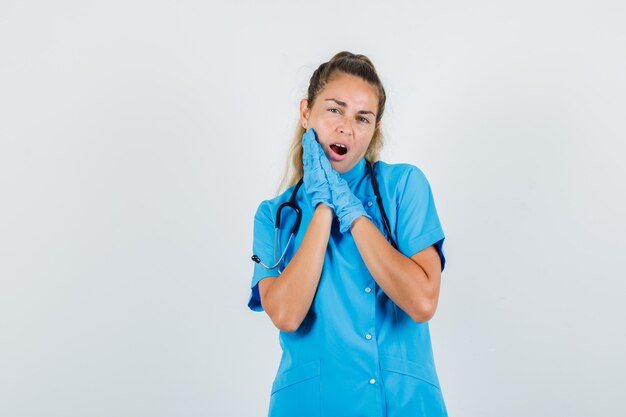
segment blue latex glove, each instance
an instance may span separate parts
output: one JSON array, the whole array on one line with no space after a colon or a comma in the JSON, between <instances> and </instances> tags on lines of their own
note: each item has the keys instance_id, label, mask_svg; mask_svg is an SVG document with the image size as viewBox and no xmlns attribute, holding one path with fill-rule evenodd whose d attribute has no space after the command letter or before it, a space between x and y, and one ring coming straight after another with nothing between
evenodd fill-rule
<instances>
[{"instance_id":1,"label":"blue latex glove","mask_svg":"<svg viewBox=\"0 0 626 417\"><path fill-rule=\"evenodd\" d=\"M323 151L320 157L320 163L328 181L332 198L331 201L334 206L334 210L340 222L340 230L343 234L350 229L354 220L361 216L366 217L371 220L371 218L366 212L362 203L351 191L347 182L340 176L338 172L334 170Z\"/></svg>"},{"instance_id":2,"label":"blue latex glove","mask_svg":"<svg viewBox=\"0 0 626 417\"><path fill-rule=\"evenodd\" d=\"M320 162L320 156L325 156L321 147L316 137L314 130L310 127L303 135L302 140L303 154L302 158L304 174L303 175L303 184L306 192L309 196L313 207L316 207L319 203L323 203L334 209L334 206L331 201L331 193L327 178Z\"/></svg>"}]
</instances>

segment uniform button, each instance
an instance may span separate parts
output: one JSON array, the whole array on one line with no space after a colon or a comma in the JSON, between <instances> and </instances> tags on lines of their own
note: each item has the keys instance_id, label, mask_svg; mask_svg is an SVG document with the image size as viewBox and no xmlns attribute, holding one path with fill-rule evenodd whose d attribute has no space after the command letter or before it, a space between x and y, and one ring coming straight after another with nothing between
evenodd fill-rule
<instances>
[{"instance_id":1,"label":"uniform button","mask_svg":"<svg viewBox=\"0 0 626 417\"><path fill-rule=\"evenodd\" d=\"M376 380L373 378L369 380L369 383L373 385L374 384L376 383Z\"/></svg>"},{"instance_id":2,"label":"uniform button","mask_svg":"<svg viewBox=\"0 0 626 417\"><path fill-rule=\"evenodd\" d=\"M370 293L371 292L371 288L370 287L366 287L365 290L366 293Z\"/></svg>"},{"instance_id":3,"label":"uniform button","mask_svg":"<svg viewBox=\"0 0 626 417\"><path fill-rule=\"evenodd\" d=\"M372 339L372 335L368 333L365 335L365 336L367 340L371 340Z\"/></svg>"},{"instance_id":4,"label":"uniform button","mask_svg":"<svg viewBox=\"0 0 626 417\"><path fill-rule=\"evenodd\" d=\"M368 201L367 203L368 207L370 207L374 204L373 203L372 201Z\"/></svg>"}]
</instances>

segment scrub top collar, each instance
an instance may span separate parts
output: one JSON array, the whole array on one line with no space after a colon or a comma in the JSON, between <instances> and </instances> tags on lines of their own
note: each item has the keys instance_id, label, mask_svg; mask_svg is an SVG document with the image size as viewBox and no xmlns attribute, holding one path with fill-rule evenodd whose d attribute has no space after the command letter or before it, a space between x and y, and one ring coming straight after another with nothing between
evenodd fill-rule
<instances>
[{"instance_id":1,"label":"scrub top collar","mask_svg":"<svg viewBox=\"0 0 626 417\"><path fill-rule=\"evenodd\" d=\"M340 175L343 179L347 181L350 186L354 184L364 177L366 169L366 160L363 156L356 165L348 171Z\"/></svg>"}]
</instances>

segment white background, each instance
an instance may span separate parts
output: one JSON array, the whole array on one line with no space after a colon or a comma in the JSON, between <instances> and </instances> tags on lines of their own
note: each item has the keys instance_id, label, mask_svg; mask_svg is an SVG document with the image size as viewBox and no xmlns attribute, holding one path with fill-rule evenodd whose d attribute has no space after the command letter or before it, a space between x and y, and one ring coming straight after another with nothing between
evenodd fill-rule
<instances>
[{"instance_id":1,"label":"white background","mask_svg":"<svg viewBox=\"0 0 626 417\"><path fill-rule=\"evenodd\" d=\"M437 369L451 417L624 416L625 331L624 280L625 220L626 6L620 1L395 1L239 2L175 1L0 1L0 416L43 416L265 416L280 353L277 332L266 315L247 310L251 274L252 220L259 201L275 196L297 117L298 103L315 68L343 49L371 57L389 94L383 123L386 145L382 157L388 163L407 162L419 166L429 178L446 238L447 261L437 313L430 324Z\"/></svg>"}]
</instances>

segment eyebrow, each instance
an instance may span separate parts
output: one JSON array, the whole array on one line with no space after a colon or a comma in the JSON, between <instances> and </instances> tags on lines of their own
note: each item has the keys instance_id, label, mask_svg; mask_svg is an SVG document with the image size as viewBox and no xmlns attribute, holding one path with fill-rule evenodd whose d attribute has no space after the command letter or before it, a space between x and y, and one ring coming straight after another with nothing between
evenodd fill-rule
<instances>
[{"instance_id":1,"label":"eyebrow","mask_svg":"<svg viewBox=\"0 0 626 417\"><path fill-rule=\"evenodd\" d=\"M347 107L347 104L345 102L338 100L334 98L329 98L331 99L327 99L324 101L332 101L336 102L339 106L346 107ZM374 112L367 110L361 110L357 111L357 114L370 114L376 117L376 115Z\"/></svg>"}]
</instances>

